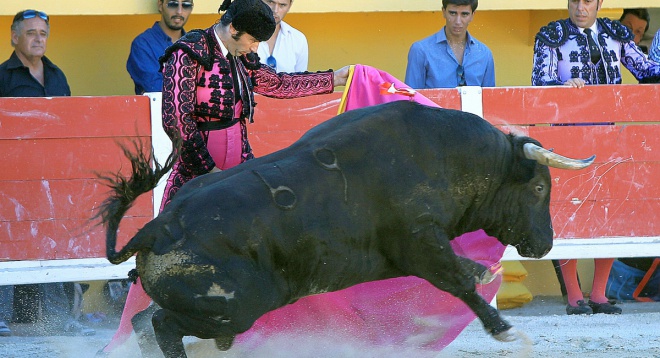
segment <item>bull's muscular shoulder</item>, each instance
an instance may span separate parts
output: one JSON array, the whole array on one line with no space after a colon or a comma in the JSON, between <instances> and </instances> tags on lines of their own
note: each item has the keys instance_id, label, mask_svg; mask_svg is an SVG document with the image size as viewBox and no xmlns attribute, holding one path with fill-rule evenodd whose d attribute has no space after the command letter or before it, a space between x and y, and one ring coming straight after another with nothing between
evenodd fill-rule
<instances>
[{"instance_id":1,"label":"bull's muscular shoulder","mask_svg":"<svg viewBox=\"0 0 660 358\"><path fill-rule=\"evenodd\" d=\"M602 29L611 36L611 37L620 42L628 42L634 40L634 35L630 29L622 24L618 21L605 18L599 18L598 21L601 29Z\"/></svg>"},{"instance_id":2,"label":"bull's muscular shoulder","mask_svg":"<svg viewBox=\"0 0 660 358\"><path fill-rule=\"evenodd\" d=\"M212 42L209 38L207 31L198 29L196 29L188 32L175 43L167 48L164 54L159 58L159 62L162 64L166 62L174 51L181 50L191 57L194 60L203 66L206 70L210 70L212 67L212 51L209 46L212 46Z\"/></svg>"},{"instance_id":3,"label":"bull's muscular shoulder","mask_svg":"<svg viewBox=\"0 0 660 358\"><path fill-rule=\"evenodd\" d=\"M572 27L568 19L559 20L551 22L547 25L542 27L539 31L536 36L536 40L541 42L546 45L552 48L556 48L562 46L568 39Z\"/></svg>"}]
</instances>

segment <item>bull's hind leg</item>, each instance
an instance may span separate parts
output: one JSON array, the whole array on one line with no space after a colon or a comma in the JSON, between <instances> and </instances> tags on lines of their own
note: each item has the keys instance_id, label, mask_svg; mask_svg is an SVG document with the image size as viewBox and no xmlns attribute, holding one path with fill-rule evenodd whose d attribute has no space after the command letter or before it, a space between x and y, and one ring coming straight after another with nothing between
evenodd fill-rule
<instances>
[{"instance_id":1,"label":"bull's hind leg","mask_svg":"<svg viewBox=\"0 0 660 358\"><path fill-rule=\"evenodd\" d=\"M158 344L165 357L170 358L185 358L186 356L185 349L182 341L184 334L180 331L178 321L176 318L176 313L164 309L160 309L154 313L152 320L153 327Z\"/></svg>"},{"instance_id":2,"label":"bull's hind leg","mask_svg":"<svg viewBox=\"0 0 660 358\"><path fill-rule=\"evenodd\" d=\"M153 302L147 309L136 314L131 320L142 356L144 358L155 356L160 356L160 350L155 337L152 325L152 317L155 311L160 308Z\"/></svg>"}]
</instances>

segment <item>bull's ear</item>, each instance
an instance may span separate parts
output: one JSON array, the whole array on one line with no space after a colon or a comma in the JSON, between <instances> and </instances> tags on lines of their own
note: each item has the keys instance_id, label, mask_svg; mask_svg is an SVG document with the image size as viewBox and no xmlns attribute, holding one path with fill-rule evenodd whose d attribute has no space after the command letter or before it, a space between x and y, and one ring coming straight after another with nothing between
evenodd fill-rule
<instances>
[{"instance_id":1,"label":"bull's ear","mask_svg":"<svg viewBox=\"0 0 660 358\"><path fill-rule=\"evenodd\" d=\"M524 150L524 145L527 143L533 143L540 146L540 142L528 137L510 135L509 139L510 139L512 145L513 159L513 166L512 175L514 180L521 183L530 181L534 177L537 164L535 160L528 159L525 155Z\"/></svg>"}]
</instances>

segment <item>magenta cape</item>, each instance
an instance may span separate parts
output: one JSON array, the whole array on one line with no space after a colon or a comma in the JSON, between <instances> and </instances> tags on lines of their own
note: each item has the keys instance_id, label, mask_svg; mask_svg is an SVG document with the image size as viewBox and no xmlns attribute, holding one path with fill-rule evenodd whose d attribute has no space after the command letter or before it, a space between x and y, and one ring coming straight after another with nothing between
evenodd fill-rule
<instances>
[{"instance_id":1,"label":"magenta cape","mask_svg":"<svg viewBox=\"0 0 660 358\"><path fill-rule=\"evenodd\" d=\"M440 350L453 341L468 324L477 317L463 302L447 293L436 288L424 280L416 277L402 277L388 280L363 283L340 291L305 297L294 303L263 315L248 331L238 336L237 343L245 347L254 347L266 342L267 338L285 334L340 337L378 346L392 345L433 350ZM367 66L356 65L346 89L341 107L346 110L398 100L413 100L430 106L438 106L387 73ZM451 243L456 254L469 258L488 267L497 266L506 247L480 230L455 238ZM489 302L495 297L501 283L501 277L497 276L495 280L485 285L477 285L478 292Z\"/></svg>"}]
</instances>

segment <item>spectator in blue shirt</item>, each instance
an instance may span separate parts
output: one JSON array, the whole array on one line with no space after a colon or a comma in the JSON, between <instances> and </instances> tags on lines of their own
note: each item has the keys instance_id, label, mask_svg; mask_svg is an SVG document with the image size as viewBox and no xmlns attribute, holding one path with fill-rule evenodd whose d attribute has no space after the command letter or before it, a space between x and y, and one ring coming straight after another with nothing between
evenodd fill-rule
<instances>
[{"instance_id":1,"label":"spectator in blue shirt","mask_svg":"<svg viewBox=\"0 0 660 358\"><path fill-rule=\"evenodd\" d=\"M495 87L494 61L490 49L470 35L467 30L469 23L473 20L478 4L478 0L442 0L442 12L447 24L438 32L413 44L409 51L405 79L405 83L413 88L450 88L466 85L470 86Z\"/></svg>"},{"instance_id":2,"label":"spectator in blue shirt","mask_svg":"<svg viewBox=\"0 0 660 358\"><path fill-rule=\"evenodd\" d=\"M133 40L126 67L135 85L135 93L139 95L148 92L161 92L163 81L158 60L164 53L166 48L170 46L185 34L184 27L192 11L194 4L194 0L158 0L158 9L161 14L161 20L154 23L154 25L139 35Z\"/></svg>"}]
</instances>

